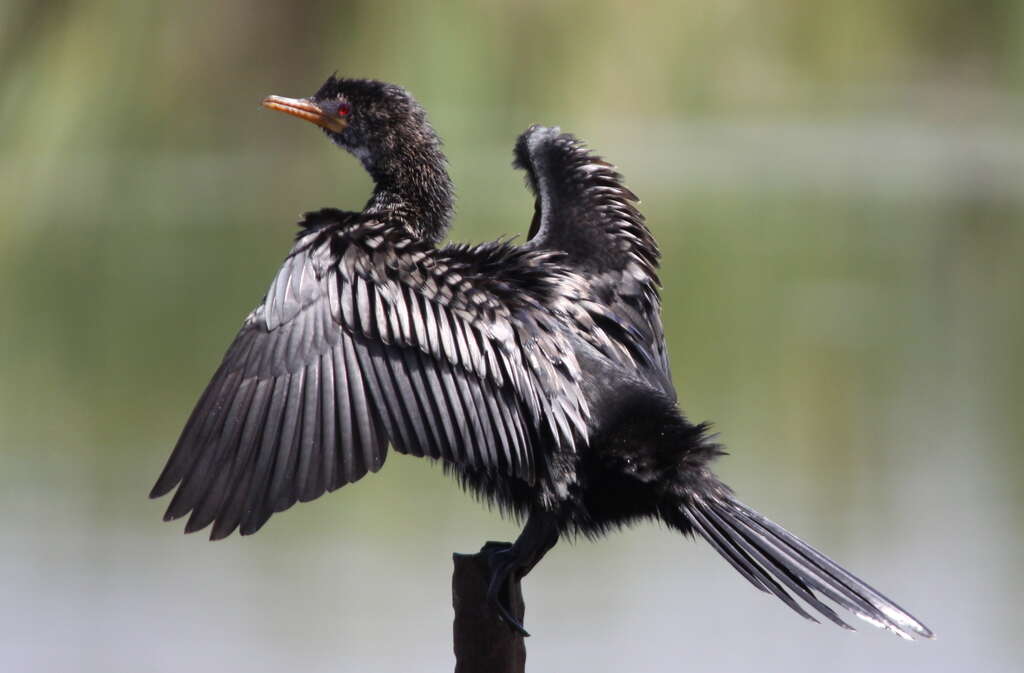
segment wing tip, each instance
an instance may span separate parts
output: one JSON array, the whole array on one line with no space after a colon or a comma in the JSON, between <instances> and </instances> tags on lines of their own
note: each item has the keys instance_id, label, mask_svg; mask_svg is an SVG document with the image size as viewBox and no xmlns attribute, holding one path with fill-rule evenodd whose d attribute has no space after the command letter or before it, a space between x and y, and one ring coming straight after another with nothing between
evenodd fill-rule
<instances>
[{"instance_id":1,"label":"wing tip","mask_svg":"<svg viewBox=\"0 0 1024 673\"><path fill-rule=\"evenodd\" d=\"M173 479L162 473L149 492L148 499L157 499L167 494L175 488L181 481L180 477Z\"/></svg>"},{"instance_id":2,"label":"wing tip","mask_svg":"<svg viewBox=\"0 0 1024 673\"><path fill-rule=\"evenodd\" d=\"M185 514L175 512L170 509L168 509L164 514L162 518L164 522L171 522L181 518Z\"/></svg>"},{"instance_id":3,"label":"wing tip","mask_svg":"<svg viewBox=\"0 0 1024 673\"><path fill-rule=\"evenodd\" d=\"M188 520L183 528L183 534L190 535L201 531L209 527L212 522L214 525L210 532L210 541L217 541L227 537L234 531L237 525L227 528L219 526L217 521L204 521L198 520L193 517ZM181 519L192 510L188 510L181 512L177 511L172 507L168 507L161 519L165 522L172 522ZM155 496L151 493L150 498L159 497L168 491L165 491ZM153 493L156 493L155 487Z\"/></svg>"},{"instance_id":4,"label":"wing tip","mask_svg":"<svg viewBox=\"0 0 1024 673\"><path fill-rule=\"evenodd\" d=\"M234 528L226 530L218 530L215 526L210 532L209 536L209 540L212 542L220 541L230 536L234 530Z\"/></svg>"},{"instance_id":5,"label":"wing tip","mask_svg":"<svg viewBox=\"0 0 1024 673\"><path fill-rule=\"evenodd\" d=\"M513 166L520 169L529 170L532 164L531 156L536 153L540 145L558 139L562 134L560 127L554 126L546 126L539 124L532 124L518 137L514 147L514 157Z\"/></svg>"}]
</instances>

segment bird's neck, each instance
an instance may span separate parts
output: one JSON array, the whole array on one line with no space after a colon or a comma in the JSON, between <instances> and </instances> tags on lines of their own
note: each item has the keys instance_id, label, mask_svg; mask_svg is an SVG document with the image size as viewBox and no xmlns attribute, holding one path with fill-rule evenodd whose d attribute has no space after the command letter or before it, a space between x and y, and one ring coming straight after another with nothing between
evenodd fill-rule
<instances>
[{"instance_id":1,"label":"bird's neck","mask_svg":"<svg viewBox=\"0 0 1024 673\"><path fill-rule=\"evenodd\" d=\"M374 191L364 211L367 214L383 216L402 221L421 239L434 243L439 242L444 236L449 225L453 210L453 188L446 167L446 159L435 141L416 145L405 145L400 152L388 154L386 159L364 159L363 162L375 183Z\"/></svg>"}]
</instances>

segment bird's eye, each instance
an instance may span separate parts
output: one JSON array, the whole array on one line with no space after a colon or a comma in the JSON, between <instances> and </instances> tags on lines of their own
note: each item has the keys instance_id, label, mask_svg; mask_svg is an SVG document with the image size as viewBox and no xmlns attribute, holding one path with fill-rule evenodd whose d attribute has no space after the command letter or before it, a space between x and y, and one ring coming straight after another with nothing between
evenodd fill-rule
<instances>
[{"instance_id":1,"label":"bird's eye","mask_svg":"<svg viewBox=\"0 0 1024 673\"><path fill-rule=\"evenodd\" d=\"M342 117L348 115L351 111L351 106L348 102L343 102L339 104L337 111L338 116Z\"/></svg>"}]
</instances>

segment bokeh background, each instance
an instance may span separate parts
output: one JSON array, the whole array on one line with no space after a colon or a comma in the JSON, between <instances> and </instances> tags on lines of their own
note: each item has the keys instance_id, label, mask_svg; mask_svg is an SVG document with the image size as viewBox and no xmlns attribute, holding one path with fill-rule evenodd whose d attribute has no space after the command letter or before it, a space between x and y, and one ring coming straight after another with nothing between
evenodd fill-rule
<instances>
[{"instance_id":1,"label":"bokeh background","mask_svg":"<svg viewBox=\"0 0 1024 673\"><path fill-rule=\"evenodd\" d=\"M371 186L358 165L309 126L259 108L264 94L307 95L331 72L402 82L420 98L445 141L459 195L455 239L477 241L526 231L533 204L510 166L512 141L530 122L557 124L587 139L626 174L664 251L665 319L683 407L696 419L713 419L731 453L718 468L746 501L798 532L895 597L937 631L938 641L909 644L866 627L855 635L805 622L751 588L709 549L650 524L601 541L559 545L525 583L530 671L1018 671L1022 663L1024 399L1024 4L1014 0L579 2L155 2L2 0L0 8L0 667L3 671L310 671L451 671L450 552L516 536L516 528L459 492L435 465L393 454L381 474L275 517L259 535L212 544L160 520L165 504L145 499L192 405L243 318L261 296L289 245L298 213L319 206L359 207Z\"/></svg>"}]
</instances>

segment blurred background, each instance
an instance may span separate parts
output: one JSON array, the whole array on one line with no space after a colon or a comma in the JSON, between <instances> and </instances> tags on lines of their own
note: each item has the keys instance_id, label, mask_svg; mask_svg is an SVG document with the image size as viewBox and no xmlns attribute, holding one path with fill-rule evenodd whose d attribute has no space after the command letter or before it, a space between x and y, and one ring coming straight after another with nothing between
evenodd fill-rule
<instances>
[{"instance_id":1,"label":"blurred background","mask_svg":"<svg viewBox=\"0 0 1024 673\"><path fill-rule=\"evenodd\" d=\"M417 95L445 140L459 197L454 239L475 242L526 231L533 205L510 166L512 141L530 122L557 124L587 139L626 174L663 249L665 321L682 405L693 419L712 419L731 453L717 468L744 500L816 544L905 605L938 633L938 641L909 644L866 626L855 635L805 622L749 586L710 549L649 524L595 543L560 544L525 582L530 671L1016 671L1022 662L1024 402L1024 5L1017 0L819 0L650 2L384 2L152 2L3 0L0 4L0 557L0 667L3 671L452 671L449 553L516 536L517 529L463 494L434 465L392 453L381 474L275 517L258 535L213 544L160 521L166 503L145 498L196 399L247 312L258 302L288 247L299 212L321 206L360 207L371 186L358 164L308 126L258 107L264 94L309 95L330 72L400 82Z\"/></svg>"}]
</instances>

